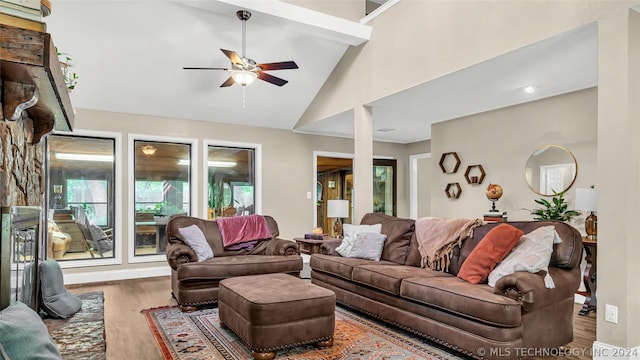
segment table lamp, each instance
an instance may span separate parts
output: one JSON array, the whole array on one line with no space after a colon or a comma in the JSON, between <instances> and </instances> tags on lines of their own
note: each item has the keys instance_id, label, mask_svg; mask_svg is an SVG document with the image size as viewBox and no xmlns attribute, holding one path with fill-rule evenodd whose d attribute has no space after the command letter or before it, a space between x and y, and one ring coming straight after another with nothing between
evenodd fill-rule
<instances>
[{"instance_id":1,"label":"table lamp","mask_svg":"<svg viewBox=\"0 0 640 360\"><path fill-rule=\"evenodd\" d=\"M61 200L63 188L63 185L53 185L54 199L53 209L59 209L62 207L61 204Z\"/></svg>"},{"instance_id":2,"label":"table lamp","mask_svg":"<svg viewBox=\"0 0 640 360\"><path fill-rule=\"evenodd\" d=\"M328 200L327 209L327 218L334 218L333 236L337 238L342 238L342 218L349 218L349 200L333 199L335 200Z\"/></svg>"},{"instance_id":3,"label":"table lamp","mask_svg":"<svg viewBox=\"0 0 640 360\"><path fill-rule=\"evenodd\" d=\"M577 188L575 198L575 207L577 210L590 211L590 215L585 220L585 229L587 234L587 238L591 240L597 240L597 216L594 214L597 209L597 193L596 189L592 187L593 188Z\"/></svg>"}]
</instances>

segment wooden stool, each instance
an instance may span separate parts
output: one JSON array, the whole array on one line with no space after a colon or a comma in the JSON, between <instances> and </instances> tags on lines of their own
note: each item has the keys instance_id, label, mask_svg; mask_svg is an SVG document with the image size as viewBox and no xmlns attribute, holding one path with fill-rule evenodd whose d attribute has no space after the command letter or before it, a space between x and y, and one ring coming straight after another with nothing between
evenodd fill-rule
<instances>
[{"instance_id":1,"label":"wooden stool","mask_svg":"<svg viewBox=\"0 0 640 360\"><path fill-rule=\"evenodd\" d=\"M231 329L252 350L254 359L274 359L277 350L300 345L313 343L319 347L328 347L333 345L333 336L335 324L335 294L331 291L287 274L276 273L260 275L235 277L220 281L218 300L221 327Z\"/></svg>"}]
</instances>

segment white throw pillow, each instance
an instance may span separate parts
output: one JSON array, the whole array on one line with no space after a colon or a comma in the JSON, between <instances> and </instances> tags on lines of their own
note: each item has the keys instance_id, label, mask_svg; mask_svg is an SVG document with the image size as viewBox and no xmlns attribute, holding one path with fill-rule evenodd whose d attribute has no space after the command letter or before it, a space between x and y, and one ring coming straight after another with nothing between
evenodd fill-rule
<instances>
[{"instance_id":1,"label":"white throw pillow","mask_svg":"<svg viewBox=\"0 0 640 360\"><path fill-rule=\"evenodd\" d=\"M354 258L369 259L367 260L379 261L383 250L384 243L387 237L387 235L376 233L365 232L367 233L359 233L354 241L353 245L349 253L349 257Z\"/></svg>"},{"instance_id":2,"label":"white throw pillow","mask_svg":"<svg viewBox=\"0 0 640 360\"><path fill-rule=\"evenodd\" d=\"M381 230L382 224L366 225L361 225L343 224L343 231L344 237L340 245L335 249L341 256L345 257L349 257L350 252L354 242L358 234L367 232L368 233L375 233L380 234Z\"/></svg>"},{"instance_id":3,"label":"white throw pillow","mask_svg":"<svg viewBox=\"0 0 640 360\"><path fill-rule=\"evenodd\" d=\"M178 231L180 235L183 239L194 251L198 257L198 263L214 257L213 251L207 242L204 234L198 226L195 224L185 228L179 228Z\"/></svg>"},{"instance_id":4,"label":"white throw pillow","mask_svg":"<svg viewBox=\"0 0 640 360\"><path fill-rule=\"evenodd\" d=\"M553 244L562 241L556 232L554 226L540 227L529 233L522 236L518 243L511 251L491 272L488 277L488 284L493 287L500 278L518 271L524 271L534 273L544 270L547 271L544 281L547 288L554 288L555 285L548 271L548 267L553 249Z\"/></svg>"}]
</instances>

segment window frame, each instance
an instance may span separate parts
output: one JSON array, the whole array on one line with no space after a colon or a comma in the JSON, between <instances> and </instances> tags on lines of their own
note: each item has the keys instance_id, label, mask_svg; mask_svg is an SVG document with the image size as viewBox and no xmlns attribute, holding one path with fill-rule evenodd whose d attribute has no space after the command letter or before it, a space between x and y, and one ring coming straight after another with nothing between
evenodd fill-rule
<instances>
[{"instance_id":1,"label":"window frame","mask_svg":"<svg viewBox=\"0 0 640 360\"><path fill-rule=\"evenodd\" d=\"M254 181L254 204L255 214L262 214L262 144L254 143L234 142L205 139L203 144L202 157L200 164L203 170L201 189L204 200L201 207L202 218L207 218L208 210L207 196L208 192L208 162L209 146L220 147L241 148L254 150L254 172L255 176Z\"/></svg>"},{"instance_id":2,"label":"window frame","mask_svg":"<svg viewBox=\"0 0 640 360\"><path fill-rule=\"evenodd\" d=\"M122 248L123 250L124 229L123 214L122 207L118 205L122 198L122 163L120 160L122 156L122 133L116 132L103 131L81 130L77 129L72 132L60 131L55 131L52 135L68 136L75 137L89 137L109 139L114 140L114 158L113 167L114 171L113 196L114 215L113 222L113 257L109 258L90 258L86 259L57 261L61 268L70 268L93 267L113 265L122 265L123 261ZM46 182L49 183L49 153L47 153L46 160ZM48 195L45 198L45 208L49 209ZM47 146L47 152L49 152L48 144Z\"/></svg>"},{"instance_id":3,"label":"window frame","mask_svg":"<svg viewBox=\"0 0 640 360\"><path fill-rule=\"evenodd\" d=\"M160 142L190 146L190 169L189 173L190 193L190 216L199 217L197 211L198 207L197 196L199 192L197 186L198 173L200 166L198 146L198 140L194 138L156 136L144 134L138 134L130 133L128 136L128 162L129 166L128 193L127 208L130 215L128 218L128 229L127 233L131 241L128 242L128 263L166 262L166 256L164 253L153 255L135 255L135 211L135 141L141 141Z\"/></svg>"}]
</instances>

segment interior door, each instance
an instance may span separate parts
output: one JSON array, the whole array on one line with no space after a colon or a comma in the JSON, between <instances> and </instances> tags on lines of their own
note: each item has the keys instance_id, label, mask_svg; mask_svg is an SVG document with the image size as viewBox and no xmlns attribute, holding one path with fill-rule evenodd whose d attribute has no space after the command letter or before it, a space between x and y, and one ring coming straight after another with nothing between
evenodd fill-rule
<instances>
[{"instance_id":1,"label":"interior door","mask_svg":"<svg viewBox=\"0 0 640 360\"><path fill-rule=\"evenodd\" d=\"M396 216L397 212L397 170L397 160L378 159L374 159L373 172L373 212Z\"/></svg>"}]
</instances>

